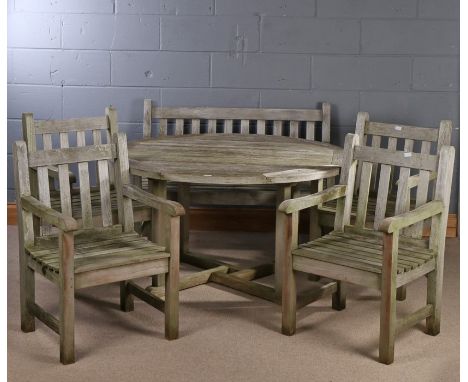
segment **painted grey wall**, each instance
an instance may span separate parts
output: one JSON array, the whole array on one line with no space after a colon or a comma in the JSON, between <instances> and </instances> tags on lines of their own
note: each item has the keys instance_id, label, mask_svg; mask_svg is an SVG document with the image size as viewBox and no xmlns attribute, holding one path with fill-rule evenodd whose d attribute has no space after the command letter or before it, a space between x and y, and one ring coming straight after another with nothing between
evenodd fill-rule
<instances>
[{"instance_id":1,"label":"painted grey wall","mask_svg":"<svg viewBox=\"0 0 468 382\"><path fill-rule=\"evenodd\" d=\"M32 111L38 119L79 117L101 115L106 105L112 104L118 109L121 128L135 138L141 136L143 98L150 98L163 106L300 107L315 107L321 100L332 103L332 140L341 145L345 133L353 131L357 111L368 111L374 120L436 127L441 119L452 119L455 127L453 142L458 148L459 134L459 2L455 0L83 0L8 0L8 200L15 200L11 166L11 145L21 134L20 118L22 112ZM458 180L454 181L451 210L456 213L458 202Z\"/></svg>"}]
</instances>

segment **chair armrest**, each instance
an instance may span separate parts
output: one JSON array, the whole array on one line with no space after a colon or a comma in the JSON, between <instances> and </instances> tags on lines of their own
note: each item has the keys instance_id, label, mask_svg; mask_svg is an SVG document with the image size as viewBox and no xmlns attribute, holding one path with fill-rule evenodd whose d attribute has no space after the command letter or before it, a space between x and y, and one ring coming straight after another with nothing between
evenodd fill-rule
<instances>
[{"instance_id":1,"label":"chair armrest","mask_svg":"<svg viewBox=\"0 0 468 382\"><path fill-rule=\"evenodd\" d=\"M420 175L418 174L414 174L416 175L413 175L408 178L408 188L410 189L418 186L420 181ZM432 181L437 179L437 172L431 172L429 179L429 181ZM400 181L399 179L398 181L394 184L399 185Z\"/></svg>"},{"instance_id":2,"label":"chair armrest","mask_svg":"<svg viewBox=\"0 0 468 382\"><path fill-rule=\"evenodd\" d=\"M54 166L49 166L48 169L48 176L53 179L58 181L59 177L59 174L58 167ZM69 178L70 184L72 184L76 183L76 178L74 174L70 171L69 172Z\"/></svg>"},{"instance_id":3,"label":"chair armrest","mask_svg":"<svg viewBox=\"0 0 468 382\"><path fill-rule=\"evenodd\" d=\"M129 184L124 184L122 188L123 195L139 202L149 207L150 207L167 212L171 216L180 216L185 214L185 210L181 204L177 202L168 200L154 195L148 192L143 190L137 186Z\"/></svg>"},{"instance_id":4,"label":"chair armrest","mask_svg":"<svg viewBox=\"0 0 468 382\"><path fill-rule=\"evenodd\" d=\"M443 212L444 206L442 201L431 201L413 210L393 217L389 217L385 219L381 222L379 226L379 230L386 233L391 233L419 222Z\"/></svg>"},{"instance_id":5,"label":"chair armrest","mask_svg":"<svg viewBox=\"0 0 468 382\"><path fill-rule=\"evenodd\" d=\"M301 197L293 199L286 200L281 203L278 208L279 211L288 214L302 210L308 208L333 200L338 199L345 196L346 192L346 185L335 185L325 190L318 192L314 194Z\"/></svg>"},{"instance_id":6,"label":"chair armrest","mask_svg":"<svg viewBox=\"0 0 468 382\"><path fill-rule=\"evenodd\" d=\"M30 212L44 220L47 223L52 225L65 232L76 231L79 227L77 221L72 217L68 216L49 207L35 198L31 196L21 196L21 202L22 208Z\"/></svg>"}]
</instances>

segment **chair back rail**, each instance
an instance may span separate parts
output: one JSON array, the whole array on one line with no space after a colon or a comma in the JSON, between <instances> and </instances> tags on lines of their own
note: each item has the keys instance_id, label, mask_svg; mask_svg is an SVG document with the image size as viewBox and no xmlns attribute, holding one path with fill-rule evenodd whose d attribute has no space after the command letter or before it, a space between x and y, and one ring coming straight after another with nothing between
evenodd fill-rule
<instances>
[{"instance_id":1,"label":"chair back rail","mask_svg":"<svg viewBox=\"0 0 468 382\"><path fill-rule=\"evenodd\" d=\"M450 145L452 126L451 121L442 120L438 129L422 127L369 121L368 113L360 112L357 119L356 132L360 139L360 147L356 149L362 157L358 163L357 175L354 187L355 193L358 198L357 219L358 225L363 226L365 221L364 211L367 211L367 202L370 195L377 195L374 225L375 230L385 217L387 202L391 194L396 196L395 213L399 214L410 210L410 201L413 199L414 208L426 203L430 191L431 175L437 170L434 160L430 160L431 153L438 153L441 147L445 145ZM405 163L409 161L415 162L428 160L432 163L426 166L423 162L419 167L404 167L395 155L396 163L371 163L366 161L373 160L368 156L372 153L367 148L379 149L383 147L389 152L398 151L409 158ZM405 233L413 237L422 237L423 224L419 223L405 230ZM417 187L413 187L409 184L412 175L418 175ZM399 182L394 182L397 175ZM386 153L384 158L390 158ZM379 155L384 153L379 151Z\"/></svg>"},{"instance_id":2,"label":"chair back rail","mask_svg":"<svg viewBox=\"0 0 468 382\"><path fill-rule=\"evenodd\" d=\"M232 134L236 125L240 134L252 134L265 135L267 131L267 126L271 125L272 135L287 135L291 137L316 140L315 129L317 123L321 123L321 141L330 142L330 104L322 103L322 109L281 109L247 108L196 107L182 107L178 108L160 107L153 105L151 99L144 99L144 115L143 134L144 138L151 137L151 126L154 119L159 121L159 136L169 135L169 126L174 126L172 135L195 134L201 134L202 120L206 126L206 133L213 134L218 133ZM305 132L300 132L304 126Z\"/></svg>"}]
</instances>

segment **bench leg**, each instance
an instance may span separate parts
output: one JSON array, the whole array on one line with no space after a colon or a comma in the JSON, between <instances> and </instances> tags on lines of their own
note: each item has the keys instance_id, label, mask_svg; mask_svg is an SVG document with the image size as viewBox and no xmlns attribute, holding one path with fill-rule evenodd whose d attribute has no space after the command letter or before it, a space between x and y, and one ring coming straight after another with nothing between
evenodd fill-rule
<instances>
[{"instance_id":1,"label":"bench leg","mask_svg":"<svg viewBox=\"0 0 468 382\"><path fill-rule=\"evenodd\" d=\"M406 300L407 291L406 290L406 286L402 286L398 288L397 289L396 299L399 301L403 301Z\"/></svg>"},{"instance_id":2,"label":"bench leg","mask_svg":"<svg viewBox=\"0 0 468 382\"><path fill-rule=\"evenodd\" d=\"M120 281L120 309L125 312L129 312L134 310L134 299L132 294L128 292L127 283L126 281L122 281L121 283Z\"/></svg>"},{"instance_id":3,"label":"bench leg","mask_svg":"<svg viewBox=\"0 0 468 382\"><path fill-rule=\"evenodd\" d=\"M335 310L340 311L346 308L346 286L344 282L342 281L337 281L337 290L332 295L332 308Z\"/></svg>"},{"instance_id":4,"label":"bench leg","mask_svg":"<svg viewBox=\"0 0 468 382\"><path fill-rule=\"evenodd\" d=\"M20 295L21 317L21 330L26 333L35 331L35 317L30 311L28 304L35 301L35 277L34 270L31 269L26 265L21 264L20 277Z\"/></svg>"},{"instance_id":5,"label":"bench leg","mask_svg":"<svg viewBox=\"0 0 468 382\"><path fill-rule=\"evenodd\" d=\"M433 308L433 314L426 319L426 323L427 333L434 336L440 333L441 309L442 280L441 276L439 280L438 270L435 270L427 275L427 303L432 304Z\"/></svg>"}]
</instances>

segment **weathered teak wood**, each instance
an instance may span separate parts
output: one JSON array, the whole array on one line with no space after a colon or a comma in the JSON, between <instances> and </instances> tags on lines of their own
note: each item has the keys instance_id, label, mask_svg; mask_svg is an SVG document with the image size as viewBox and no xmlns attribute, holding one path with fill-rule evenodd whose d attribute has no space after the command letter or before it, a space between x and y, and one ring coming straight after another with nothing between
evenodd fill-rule
<instances>
[{"instance_id":1,"label":"weathered teak wood","mask_svg":"<svg viewBox=\"0 0 468 382\"><path fill-rule=\"evenodd\" d=\"M23 118L23 137L27 144L31 169L32 194L47 206L62 211L70 212L73 217L83 222L84 226L90 227L97 221L102 221L105 225L109 226L117 222L118 213L113 164L112 160L116 153L112 151L111 135L118 132L117 111L109 106L102 117L85 118L62 120L36 121L31 113L24 113ZM49 234L54 231L50 227L37 219L35 221L36 231L41 229L42 234ZM138 203L134 203L135 217L139 217L146 214L145 207ZM84 159L95 158L89 164L85 161L78 163L76 174L72 173L70 164L77 163L78 156ZM61 194L71 196L68 198L60 198ZM96 179L92 178L95 173Z\"/></svg>"},{"instance_id":2,"label":"weathered teak wood","mask_svg":"<svg viewBox=\"0 0 468 382\"><path fill-rule=\"evenodd\" d=\"M157 105L150 99L144 99L143 128L143 138L151 138L153 127L159 124L158 137L188 134L196 135L219 134L251 135L263 136L267 134L278 136L286 136L314 141L316 137L316 128L320 130L319 135L322 142L330 142L331 116L331 108L329 103L323 102L320 109L287 109L245 108L195 107L161 107ZM265 198L275 200L275 189L267 186L254 188L247 186L235 188L221 187L199 186L195 185L191 191L196 194L195 201L204 205L230 204L244 205L246 197L248 204L261 205L265 203ZM140 182L137 176L136 182Z\"/></svg>"},{"instance_id":3,"label":"weathered teak wood","mask_svg":"<svg viewBox=\"0 0 468 382\"><path fill-rule=\"evenodd\" d=\"M164 311L166 339L178 338L178 315L180 216L184 214L184 208L177 203L158 198L130 183L126 135L115 132L113 139L103 145L96 135L92 138L98 145L85 145L86 125L75 119L75 124L55 121L50 125L44 122L38 124L38 131L59 132L60 148L54 149L48 143L42 151L28 150L25 141L17 141L14 146L14 158L20 240L20 277L21 329L26 332L35 331L35 318L39 319L60 335L60 360L64 365L75 362L74 327L74 293L76 289L116 282L121 282L121 308L125 311L134 310L133 295ZM134 232L133 221L132 199L159 211L164 218L160 220L162 236L159 246ZM59 319L55 318L36 304L34 294L34 276L36 272L57 285L59 292ZM167 274L164 302L129 281L141 277L152 277L159 274ZM76 220L73 216L68 166L77 163L80 189L76 194L81 200L82 219ZM100 194L94 202L100 203L101 218L97 221L93 218L92 197L90 193L89 165L97 162L99 174ZM59 200L60 210L51 208L51 195L56 191L49 189L47 166L58 166L60 187ZM111 210L110 173L114 174L119 226L113 225ZM55 231L46 230L34 231L33 216L40 218L47 227L53 226ZM38 169L39 199L31 193L31 178ZM69 148L69 135L62 128L77 132L77 147ZM98 120L86 119L93 128L98 129ZM24 116L29 127L33 116Z\"/></svg>"},{"instance_id":4,"label":"weathered teak wood","mask_svg":"<svg viewBox=\"0 0 468 382\"><path fill-rule=\"evenodd\" d=\"M282 136L242 134L192 134L179 136L166 136L155 139L147 139L130 143L129 150L131 173L135 175L150 179L151 191L159 197L167 197L167 181L178 182L178 201L188 210L190 203L190 189L197 185L212 184L217 187L255 185L268 185L277 190L278 203L291 196L293 187L297 182L308 182L338 175L339 171L337 164L341 162L341 148L325 143ZM215 282L276 303L281 304L281 258L278 253L275 259L275 266L271 265L259 268L255 267L255 271L242 269L218 260L214 257L191 253L188 245L189 219L185 214L182 219L181 261L206 270L182 279L178 289L184 289L209 282ZM316 287L302 295L300 304L310 303L324 295L336 292L336 283L329 286ZM274 273L272 267L276 267L274 286L268 286L257 283L255 279L268 275L259 269L269 269L269 274ZM163 236L160 230L160 217L158 211L153 212L153 238L157 243ZM147 287L156 297L161 298L164 289L162 280L154 279L151 287ZM277 224L276 246L281 245L282 220L280 215Z\"/></svg>"},{"instance_id":5,"label":"weathered teak wood","mask_svg":"<svg viewBox=\"0 0 468 382\"><path fill-rule=\"evenodd\" d=\"M297 308L294 271L299 271L339 280L332 298L334 309L344 309L346 300L344 286L348 282L377 289L381 291L379 361L388 365L394 361L394 347L396 334L426 318L427 333L434 335L440 332L444 247L455 151L452 146L440 146L436 154L431 154L425 146L421 154L412 153L414 139L420 138L424 130L405 127L398 128L396 133L386 125L369 124L369 128L387 132L392 139L402 138L401 129L408 136L405 140L406 155L392 147L384 149L375 146L370 148L357 145L360 136L347 134L339 185L309 196L283 201L278 208L278 213L283 214L283 284L282 297L283 303L282 330L285 335L293 335L296 329L296 312ZM295 242L294 214L303 209L337 199L334 231L324 236L300 245ZM395 166L400 167L396 205L397 214L391 217L381 218L373 229L366 228L365 221L368 214L369 189L372 183L373 168L377 168L375 176L380 178L377 189L378 211L386 210L384 197L388 196L389 176ZM427 304L407 317L398 319L396 313L397 289L422 276L427 276ZM411 170L437 173L433 197L427 195L428 176L424 175L415 182L415 187L424 187L424 203L420 195L418 206L414 207L408 203L409 195L408 181ZM428 242L407 228L419 224L431 218L431 236ZM359 178L357 218L351 223L351 208L355 191L354 180ZM429 132L427 140L437 141L439 135ZM358 175L355 170L358 161L363 161ZM393 146L395 141L390 141L389 145ZM446 121L441 126L450 125Z\"/></svg>"}]
</instances>

